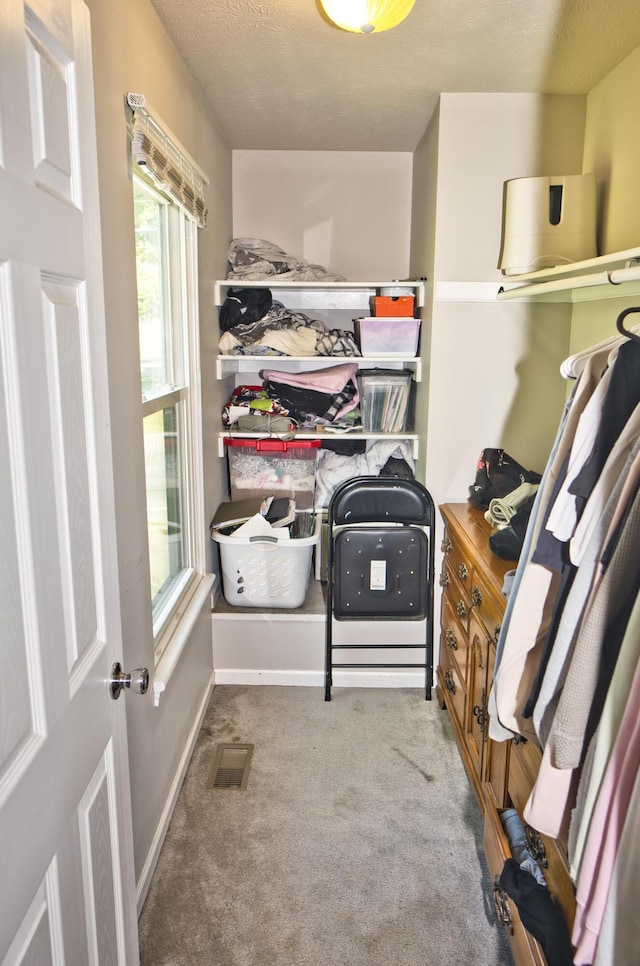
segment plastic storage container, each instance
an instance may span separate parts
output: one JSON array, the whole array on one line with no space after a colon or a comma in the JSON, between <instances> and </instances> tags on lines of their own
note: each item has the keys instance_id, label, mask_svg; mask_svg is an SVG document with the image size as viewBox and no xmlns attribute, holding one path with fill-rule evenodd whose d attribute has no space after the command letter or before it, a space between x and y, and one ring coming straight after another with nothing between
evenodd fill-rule
<instances>
[{"instance_id":1,"label":"plastic storage container","mask_svg":"<svg viewBox=\"0 0 640 966\"><path fill-rule=\"evenodd\" d=\"M241 500L261 496L288 497L295 500L297 509L312 509L314 504L316 459L317 451L321 444L320 440L300 440L286 441L275 438L256 439L224 438L228 453L231 500Z\"/></svg>"},{"instance_id":2,"label":"plastic storage container","mask_svg":"<svg viewBox=\"0 0 640 966\"><path fill-rule=\"evenodd\" d=\"M403 432L407 427L410 417L412 373L406 370L360 369L358 375L362 427L365 432Z\"/></svg>"},{"instance_id":3,"label":"plastic storage container","mask_svg":"<svg viewBox=\"0 0 640 966\"><path fill-rule=\"evenodd\" d=\"M317 518L313 536L296 539L282 540L268 536L244 538L213 533L212 537L219 545L224 597L231 606L290 609L302 606L306 596L310 574L313 550L320 540L320 519Z\"/></svg>"},{"instance_id":4,"label":"plastic storage container","mask_svg":"<svg viewBox=\"0 0 640 966\"><path fill-rule=\"evenodd\" d=\"M597 256L596 237L596 180L592 174L511 179L505 185L503 244L500 259L500 267L504 275L524 274Z\"/></svg>"},{"instance_id":5,"label":"plastic storage container","mask_svg":"<svg viewBox=\"0 0 640 966\"><path fill-rule=\"evenodd\" d=\"M373 317L355 319L355 333L363 356L400 356L406 358L415 357L417 353L420 325L420 320L416 319L399 317L388 319Z\"/></svg>"}]
</instances>

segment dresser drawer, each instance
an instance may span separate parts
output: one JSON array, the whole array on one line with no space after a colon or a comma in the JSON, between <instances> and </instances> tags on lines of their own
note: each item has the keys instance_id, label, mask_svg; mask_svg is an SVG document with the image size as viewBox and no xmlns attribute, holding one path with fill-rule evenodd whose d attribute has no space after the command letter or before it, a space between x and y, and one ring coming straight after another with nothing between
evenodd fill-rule
<instances>
[{"instance_id":1,"label":"dresser drawer","mask_svg":"<svg viewBox=\"0 0 640 966\"><path fill-rule=\"evenodd\" d=\"M470 592L470 603L477 617L482 621L490 637L496 643L505 609L505 602L504 597L497 598L476 568L472 574Z\"/></svg>"},{"instance_id":2,"label":"dresser drawer","mask_svg":"<svg viewBox=\"0 0 640 966\"><path fill-rule=\"evenodd\" d=\"M441 585L443 588L443 600L447 600L453 613L455 614L466 635L468 629L468 623L471 610L471 606L469 593L470 587L460 583L450 566L450 562L445 560L441 576Z\"/></svg>"},{"instance_id":3,"label":"dresser drawer","mask_svg":"<svg viewBox=\"0 0 640 966\"><path fill-rule=\"evenodd\" d=\"M455 718L459 733L462 733L464 722L467 690L465 683L461 677L456 666L451 657L451 652L442 638L445 636L441 633L440 646L440 667L447 706L451 714Z\"/></svg>"},{"instance_id":4,"label":"dresser drawer","mask_svg":"<svg viewBox=\"0 0 640 966\"><path fill-rule=\"evenodd\" d=\"M523 740L511 741L509 793L515 807L522 811L537 777L542 757L541 751L535 740Z\"/></svg>"},{"instance_id":5,"label":"dresser drawer","mask_svg":"<svg viewBox=\"0 0 640 966\"><path fill-rule=\"evenodd\" d=\"M491 808L485 810L483 837L483 846L493 886L494 909L498 923L504 928L509 938L515 962L519 966L546 966L546 960L538 943L522 925L516 905L499 886L499 879L506 859L510 857L509 846L497 812Z\"/></svg>"},{"instance_id":6,"label":"dresser drawer","mask_svg":"<svg viewBox=\"0 0 640 966\"><path fill-rule=\"evenodd\" d=\"M529 826L524 817L524 810L534 783L541 758L541 751L531 740L525 743L512 744L510 751L510 758L508 780L508 794L513 806L518 812L524 825L530 852L540 865L551 893L557 900L568 922L572 922L575 914L575 899L573 887L569 875L565 843L548 837Z\"/></svg>"},{"instance_id":7,"label":"dresser drawer","mask_svg":"<svg viewBox=\"0 0 640 966\"><path fill-rule=\"evenodd\" d=\"M507 786L508 780L509 755L511 745L511 741L493 741L488 736L489 724L487 724L487 731L486 746L484 750L482 771L483 793L487 807L501 808L507 806L508 802ZM487 687L485 695L485 710L488 716L488 705L489 693L492 685L496 658L496 650L494 642L489 640L487 650ZM470 631L473 624L473 618L470 624Z\"/></svg>"},{"instance_id":8,"label":"dresser drawer","mask_svg":"<svg viewBox=\"0 0 640 966\"><path fill-rule=\"evenodd\" d=\"M471 577L473 566L473 562L469 555L459 545L449 529L447 529L443 540L442 547L444 558L444 562L449 569L463 585L469 585L471 581Z\"/></svg>"},{"instance_id":9,"label":"dresser drawer","mask_svg":"<svg viewBox=\"0 0 640 966\"><path fill-rule=\"evenodd\" d=\"M469 655L467 631L461 625L455 613L451 602L447 594L444 594L442 599L441 622L442 635L441 640L441 650L446 647L449 657L449 661L456 666L461 680L466 684L468 680L468 667Z\"/></svg>"}]
</instances>

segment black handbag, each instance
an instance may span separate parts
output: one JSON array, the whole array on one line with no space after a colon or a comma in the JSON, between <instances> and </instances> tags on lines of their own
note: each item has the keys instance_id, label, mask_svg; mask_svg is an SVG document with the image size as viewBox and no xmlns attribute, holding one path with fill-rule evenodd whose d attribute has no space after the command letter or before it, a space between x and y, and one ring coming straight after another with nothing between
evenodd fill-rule
<instances>
[{"instance_id":1,"label":"black handbag","mask_svg":"<svg viewBox=\"0 0 640 966\"><path fill-rule=\"evenodd\" d=\"M503 497L510 493L523 483L540 483L542 476L536 472L527 470L502 449L488 448L482 451L477 464L475 481L469 488L469 503L485 511L492 499Z\"/></svg>"}]
</instances>

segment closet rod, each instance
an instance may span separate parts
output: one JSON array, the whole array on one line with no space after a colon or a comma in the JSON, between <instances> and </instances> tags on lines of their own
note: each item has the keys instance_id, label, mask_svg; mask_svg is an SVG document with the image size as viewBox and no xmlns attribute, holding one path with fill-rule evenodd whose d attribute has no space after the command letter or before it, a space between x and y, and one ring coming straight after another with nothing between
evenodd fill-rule
<instances>
[{"instance_id":1,"label":"closet rod","mask_svg":"<svg viewBox=\"0 0 640 966\"><path fill-rule=\"evenodd\" d=\"M628 267L595 273L522 285L509 289L500 288L498 292L498 300L505 300L537 295L550 294L574 289L610 285L619 285L627 282L640 281L640 265L633 265Z\"/></svg>"}]
</instances>

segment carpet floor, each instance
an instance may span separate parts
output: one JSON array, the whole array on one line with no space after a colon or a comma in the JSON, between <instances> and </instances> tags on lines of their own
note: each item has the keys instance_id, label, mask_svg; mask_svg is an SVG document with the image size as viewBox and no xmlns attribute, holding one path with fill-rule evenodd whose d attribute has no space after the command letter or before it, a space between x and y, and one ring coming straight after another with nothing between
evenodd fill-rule
<instances>
[{"instance_id":1,"label":"carpet floor","mask_svg":"<svg viewBox=\"0 0 640 966\"><path fill-rule=\"evenodd\" d=\"M482 818L461 761L448 715L416 689L334 689L332 702L324 702L321 688L216 686L171 822L140 920L141 966L412 966L513 966L508 943L494 916L491 883L482 852ZM255 745L246 790L207 788L217 743L251 743Z\"/></svg>"}]
</instances>

